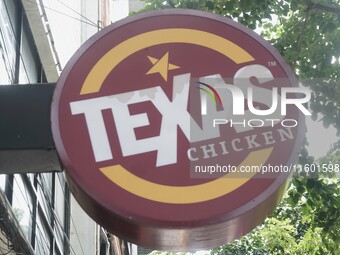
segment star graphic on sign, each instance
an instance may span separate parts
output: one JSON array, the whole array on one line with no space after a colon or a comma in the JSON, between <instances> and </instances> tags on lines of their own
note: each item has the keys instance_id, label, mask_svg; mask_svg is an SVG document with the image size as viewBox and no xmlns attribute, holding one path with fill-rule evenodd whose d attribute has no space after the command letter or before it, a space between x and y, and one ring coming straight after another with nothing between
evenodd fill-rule
<instances>
[{"instance_id":1,"label":"star graphic on sign","mask_svg":"<svg viewBox=\"0 0 340 255\"><path fill-rule=\"evenodd\" d=\"M159 59L158 59L148 56L148 58L153 65L146 74L149 74L158 73L162 76L165 81L167 81L168 75L168 71L180 68L180 67L169 63L169 52L167 52Z\"/></svg>"}]
</instances>

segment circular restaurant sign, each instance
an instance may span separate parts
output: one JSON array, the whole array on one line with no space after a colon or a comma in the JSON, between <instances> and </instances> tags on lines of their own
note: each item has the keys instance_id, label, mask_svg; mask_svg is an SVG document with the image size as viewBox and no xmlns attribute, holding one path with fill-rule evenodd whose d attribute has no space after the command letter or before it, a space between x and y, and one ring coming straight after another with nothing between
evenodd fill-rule
<instances>
[{"instance_id":1,"label":"circular restaurant sign","mask_svg":"<svg viewBox=\"0 0 340 255\"><path fill-rule=\"evenodd\" d=\"M80 48L67 65L58 81L52 104L52 129L56 147L67 174L72 192L79 203L90 216L109 231L124 239L145 247L166 250L192 250L205 249L226 243L242 236L261 223L275 207L281 198L298 155L304 131L304 116L309 114L303 104L309 100L309 94L299 88L291 71L282 58L268 43L248 29L226 18L197 11L181 10L165 10L132 16L103 29Z\"/></svg>"}]
</instances>

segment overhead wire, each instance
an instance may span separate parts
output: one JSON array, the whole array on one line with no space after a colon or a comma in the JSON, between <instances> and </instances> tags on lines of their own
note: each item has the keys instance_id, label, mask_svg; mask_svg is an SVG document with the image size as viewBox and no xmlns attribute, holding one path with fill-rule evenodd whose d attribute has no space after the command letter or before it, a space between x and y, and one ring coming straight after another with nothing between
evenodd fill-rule
<instances>
[{"instance_id":1,"label":"overhead wire","mask_svg":"<svg viewBox=\"0 0 340 255\"><path fill-rule=\"evenodd\" d=\"M97 24L92 21L89 22L81 19L80 18L69 15L57 10L47 6L39 3L32 0L26 0L26 1L39 5L39 6L64 16L78 21L94 27L102 29L102 27L101 27ZM83 17L83 15L82 15L79 17ZM87 17L86 20L89 20Z\"/></svg>"},{"instance_id":2,"label":"overhead wire","mask_svg":"<svg viewBox=\"0 0 340 255\"><path fill-rule=\"evenodd\" d=\"M61 72L63 68L60 62L59 55L55 47L56 47L54 43L53 34L51 33L50 26L48 23L46 11L48 10L52 12L56 13L69 18L96 28L99 30L103 28L99 24L99 21L98 24L97 24L84 15L80 13L76 10L68 5L58 0L58 2L64 6L64 11L59 10L58 11L56 6L51 7L44 4L42 0L24 0L26 1L36 5L40 7L40 11L42 12L42 16L45 17L45 28L50 41L53 54L54 58L55 56L56 65L58 68L59 72ZM70 10L78 15L77 17L70 15L64 12L66 11L65 8L69 9ZM80 35L79 37L75 37L76 39L80 39Z\"/></svg>"},{"instance_id":3,"label":"overhead wire","mask_svg":"<svg viewBox=\"0 0 340 255\"><path fill-rule=\"evenodd\" d=\"M96 26L97 28L98 24L94 22L82 14L75 10L71 7L67 5L63 2L60 0L56 0L61 4L75 13L84 19L91 23L95 26Z\"/></svg>"}]
</instances>

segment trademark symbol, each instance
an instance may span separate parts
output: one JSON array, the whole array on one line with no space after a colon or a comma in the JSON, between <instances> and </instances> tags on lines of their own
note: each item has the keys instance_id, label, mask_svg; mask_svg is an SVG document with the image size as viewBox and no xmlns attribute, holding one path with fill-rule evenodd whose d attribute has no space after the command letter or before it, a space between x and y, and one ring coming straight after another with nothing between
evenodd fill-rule
<instances>
[{"instance_id":1,"label":"trademark symbol","mask_svg":"<svg viewBox=\"0 0 340 255\"><path fill-rule=\"evenodd\" d=\"M269 67L273 67L277 65L276 61L269 61L267 62Z\"/></svg>"}]
</instances>

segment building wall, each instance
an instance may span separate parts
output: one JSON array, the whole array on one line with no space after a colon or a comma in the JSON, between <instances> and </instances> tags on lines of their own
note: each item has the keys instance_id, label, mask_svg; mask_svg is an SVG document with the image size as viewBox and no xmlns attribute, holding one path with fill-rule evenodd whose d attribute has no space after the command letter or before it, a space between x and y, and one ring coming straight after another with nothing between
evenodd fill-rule
<instances>
[{"instance_id":1,"label":"building wall","mask_svg":"<svg viewBox=\"0 0 340 255\"><path fill-rule=\"evenodd\" d=\"M42 6L40 6L42 12L46 13L46 19L49 25L50 33L53 39L53 43L56 51L57 57L60 61L61 71L67 63L67 62L81 45L104 26L110 24L109 20L110 0L75 0L71 1L67 0L41 0ZM70 234L71 254L90 254L98 255L103 254L103 250L107 249L107 247L101 247L100 243L107 242L107 237L98 234L100 227L88 216L78 204L71 194L70 203L70 213L71 217L70 224Z\"/></svg>"},{"instance_id":2,"label":"building wall","mask_svg":"<svg viewBox=\"0 0 340 255\"><path fill-rule=\"evenodd\" d=\"M39 61L37 59L37 52L32 43L29 43L31 36L29 28L27 25L26 18L20 5L17 5L17 1L9 0L0 0L0 25L1 29L0 34L0 69L1 75L0 80L0 84L32 83L38 82L42 79L40 71Z\"/></svg>"},{"instance_id":3,"label":"building wall","mask_svg":"<svg viewBox=\"0 0 340 255\"><path fill-rule=\"evenodd\" d=\"M130 10L137 10L138 1L113 0L0 0L0 85L54 82L72 55L86 40L105 26L128 14ZM0 201L0 209L5 207L6 212L1 212L14 220L10 225L0 218L0 254L7 254L66 255L100 255L137 253L137 247L122 241L109 234L92 220L79 206L70 193L63 173L29 173L25 174L0 175L0 195L5 198ZM117 11L124 16L119 17ZM16 237L14 233L21 233ZM12 248L7 251L6 246ZM126 247L125 251L120 246Z\"/></svg>"},{"instance_id":4,"label":"building wall","mask_svg":"<svg viewBox=\"0 0 340 255\"><path fill-rule=\"evenodd\" d=\"M82 21L80 25L81 25L81 44L85 42L87 40L93 35L99 31L101 23L102 22L98 20L99 9L99 5L97 4L92 4L96 1L81 1L81 7L80 12L82 17L81 18Z\"/></svg>"},{"instance_id":5,"label":"building wall","mask_svg":"<svg viewBox=\"0 0 340 255\"><path fill-rule=\"evenodd\" d=\"M112 1L111 10L112 16L111 18L113 22L117 21L125 17L129 14L129 1L125 0L114 0Z\"/></svg>"},{"instance_id":6,"label":"building wall","mask_svg":"<svg viewBox=\"0 0 340 255\"><path fill-rule=\"evenodd\" d=\"M140 0L129 0L129 11L130 13L134 12L138 12L139 11L145 7L145 3Z\"/></svg>"},{"instance_id":7,"label":"building wall","mask_svg":"<svg viewBox=\"0 0 340 255\"><path fill-rule=\"evenodd\" d=\"M39 255L56 254L95 255L104 254L104 246L100 247L100 243L107 243L108 239L105 234L99 235L99 227L82 210L71 196L63 173L50 173L32 174L26 174L0 175L0 193L5 200L0 200L0 223L0 254L35 254ZM43 61L53 55L53 66L55 74L61 71L70 57L78 48L82 42L97 31L99 22L106 23L105 19L98 19L99 8L103 2L79 0L75 1L48 0L0 0L0 85L39 83L47 82ZM48 48L39 48L46 40ZM14 220L9 223L4 220L4 216ZM108 4L102 11L107 16ZM94 24L88 25L91 18L95 19ZM20 232L20 240L16 234ZM89 14L96 17L88 18ZM64 9L60 11L62 5Z\"/></svg>"},{"instance_id":8,"label":"building wall","mask_svg":"<svg viewBox=\"0 0 340 255\"><path fill-rule=\"evenodd\" d=\"M2 216L0 221L1 243L1 254L44 254L70 254L69 233L69 217L70 213L69 194L63 173L47 173L45 174L24 174L0 175L0 184ZM45 76L28 20L21 1L17 0L0 0L0 84L17 84L40 83L46 82Z\"/></svg>"},{"instance_id":9,"label":"building wall","mask_svg":"<svg viewBox=\"0 0 340 255\"><path fill-rule=\"evenodd\" d=\"M99 243L98 238L97 225L82 209L78 204L72 196L71 201L71 213L73 217L73 222L71 226L71 233L70 240L73 245L73 249L76 254L100 254L97 252Z\"/></svg>"}]
</instances>

